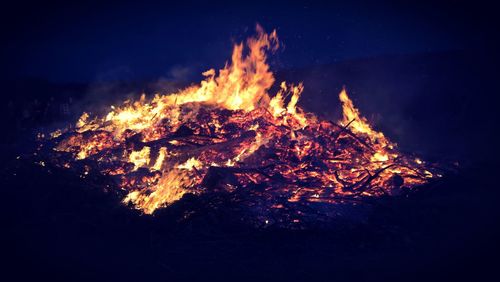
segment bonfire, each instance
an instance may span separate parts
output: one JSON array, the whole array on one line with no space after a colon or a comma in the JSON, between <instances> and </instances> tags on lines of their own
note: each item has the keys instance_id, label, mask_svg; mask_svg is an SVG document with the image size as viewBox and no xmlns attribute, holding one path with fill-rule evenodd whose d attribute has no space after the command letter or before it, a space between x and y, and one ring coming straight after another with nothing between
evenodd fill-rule
<instances>
[{"instance_id":1,"label":"bonfire","mask_svg":"<svg viewBox=\"0 0 500 282\"><path fill-rule=\"evenodd\" d=\"M112 107L106 115L98 116L85 112L74 125L53 132L43 143L52 150L48 161L55 166L74 171L84 177L90 173L96 173L110 180L103 188L121 193L124 204L139 210L145 214L154 214L158 209L167 208L189 194L195 197L210 193L223 193L227 195L246 195L238 198L238 204L256 212L264 224L274 221L300 221L305 212L296 206L331 206L394 194L413 188L441 176L430 164L414 156L401 154L382 132L376 131L360 113L344 89L339 94L343 115L338 122L324 120L300 108L298 102L304 88L302 83L292 84L281 82L274 94L269 91L276 81L266 61L267 55L280 47L276 32L267 33L257 25L256 35L235 46L229 63L219 71L211 69L203 73L205 79L198 84L171 94L157 94L148 100L144 95L136 101L126 101L121 105ZM290 216L290 210L295 210L295 214ZM287 216L275 216L286 212Z\"/></svg>"}]
</instances>

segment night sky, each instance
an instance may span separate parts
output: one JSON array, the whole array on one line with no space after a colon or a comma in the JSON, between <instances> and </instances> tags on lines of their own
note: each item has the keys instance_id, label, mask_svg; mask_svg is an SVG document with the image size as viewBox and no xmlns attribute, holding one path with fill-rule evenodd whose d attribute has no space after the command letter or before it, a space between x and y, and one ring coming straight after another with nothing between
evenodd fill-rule
<instances>
[{"instance_id":1,"label":"night sky","mask_svg":"<svg viewBox=\"0 0 500 282\"><path fill-rule=\"evenodd\" d=\"M401 4L387 2L365 3L348 1L326 4L305 1L280 3L269 1L264 2L236 1L224 3L178 1L172 5L171 1L153 2L148 1L95 3L90 1L80 4L58 2L33 4L28 2L7 5L2 8L2 77L7 79L36 78L57 82L89 82L100 80L148 79L162 77L179 80L192 80L198 78L200 72L212 67L219 68L229 59L232 45L253 34L255 24L260 23L268 32L275 28L284 47L270 60L274 69L287 69L315 65L328 64L353 59L398 54L409 54L464 50L483 47L485 39L491 35L494 29L487 24L490 16L487 9L476 2L474 7L458 4L417 2Z\"/></svg>"}]
</instances>

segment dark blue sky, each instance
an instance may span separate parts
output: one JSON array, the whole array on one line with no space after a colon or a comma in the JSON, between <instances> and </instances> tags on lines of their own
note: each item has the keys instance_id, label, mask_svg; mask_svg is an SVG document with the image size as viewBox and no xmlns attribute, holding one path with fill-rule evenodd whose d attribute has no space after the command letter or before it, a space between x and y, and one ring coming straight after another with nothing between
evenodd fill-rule
<instances>
[{"instance_id":1,"label":"dark blue sky","mask_svg":"<svg viewBox=\"0 0 500 282\"><path fill-rule=\"evenodd\" d=\"M135 2L96 3L88 2L81 4L64 3L38 4L21 3L6 9L2 18L2 31L5 42L2 49L3 71L6 77L34 77L59 82L81 81L86 82L101 79L144 79L156 77L168 77L190 79L196 78L202 70L212 67L220 68L229 57L233 42L240 41L252 33L257 22L269 31L275 27L284 46L272 59L273 66L278 69L332 63L341 60L385 55L459 50L473 47L481 39L476 30L481 26L480 17L464 6L418 2L404 5L386 2L348 4L352 1L325 4L302 1L280 3L275 2L205 3L182 1L176 3L139 1Z\"/></svg>"}]
</instances>

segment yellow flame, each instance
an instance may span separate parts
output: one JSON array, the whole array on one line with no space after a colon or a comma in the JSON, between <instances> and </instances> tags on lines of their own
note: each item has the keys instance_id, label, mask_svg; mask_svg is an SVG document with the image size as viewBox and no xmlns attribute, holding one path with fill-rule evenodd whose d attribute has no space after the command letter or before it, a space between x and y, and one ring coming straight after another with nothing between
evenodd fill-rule
<instances>
[{"instance_id":1,"label":"yellow flame","mask_svg":"<svg viewBox=\"0 0 500 282\"><path fill-rule=\"evenodd\" d=\"M280 85L280 89L276 95L271 99L269 105L269 109L275 118L276 117L281 116L284 111L285 111L284 106L284 99L283 95L287 90L287 86L285 81L283 81Z\"/></svg>"},{"instance_id":2,"label":"yellow flame","mask_svg":"<svg viewBox=\"0 0 500 282\"><path fill-rule=\"evenodd\" d=\"M354 107L352 100L349 98L345 89L344 89L339 93L339 98L342 104L343 117L340 124L345 125L349 124L349 128L356 133L362 133L367 135L374 140L382 141L385 145L388 143L383 133L379 132L373 130L366 119L361 115L358 109Z\"/></svg>"},{"instance_id":3,"label":"yellow flame","mask_svg":"<svg viewBox=\"0 0 500 282\"><path fill-rule=\"evenodd\" d=\"M381 152L377 152L371 157L371 161L376 162L384 162L389 160L389 155L385 153Z\"/></svg>"},{"instance_id":4,"label":"yellow flame","mask_svg":"<svg viewBox=\"0 0 500 282\"><path fill-rule=\"evenodd\" d=\"M155 170L161 170L161 168L166 157L167 153L167 148L165 147L161 147L159 151L159 153L154 165L153 166L152 168Z\"/></svg>"},{"instance_id":5,"label":"yellow flame","mask_svg":"<svg viewBox=\"0 0 500 282\"><path fill-rule=\"evenodd\" d=\"M193 157L189 159L184 163L176 166L179 169L193 170L193 168L198 169L204 165L200 161Z\"/></svg>"},{"instance_id":6,"label":"yellow flame","mask_svg":"<svg viewBox=\"0 0 500 282\"><path fill-rule=\"evenodd\" d=\"M195 179L183 170L173 169L173 170L166 172L159 181L158 183L146 191L142 190L136 190L127 194L123 201L125 203L132 203L136 208L141 210L147 214L152 214L156 209L167 205L180 199L187 191L186 189L195 183Z\"/></svg>"},{"instance_id":7,"label":"yellow flame","mask_svg":"<svg viewBox=\"0 0 500 282\"><path fill-rule=\"evenodd\" d=\"M150 152L150 148L146 146L139 151L132 151L129 157L129 161L134 164L134 170L136 170L141 167L145 166L149 163L150 159L149 158Z\"/></svg>"}]
</instances>

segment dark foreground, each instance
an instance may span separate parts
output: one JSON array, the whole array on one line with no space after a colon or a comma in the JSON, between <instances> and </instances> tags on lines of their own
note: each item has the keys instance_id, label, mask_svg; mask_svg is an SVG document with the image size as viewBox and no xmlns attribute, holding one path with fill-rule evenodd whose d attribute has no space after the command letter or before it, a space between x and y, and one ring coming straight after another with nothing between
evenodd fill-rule
<instances>
[{"instance_id":1,"label":"dark foreground","mask_svg":"<svg viewBox=\"0 0 500 282\"><path fill-rule=\"evenodd\" d=\"M441 55L420 58L402 58L355 62L331 67L319 67L312 70L299 70L285 74L289 81L304 79L306 88L311 85L309 93L323 93L320 99L304 99L304 106L324 115L333 113L324 101L332 99L343 84L352 85L353 96L365 92L376 96L359 96L359 107L369 113L382 113L381 122L384 132L401 144L402 149L423 154L428 158L459 160L462 165L458 174L450 174L437 183L421 188L409 195L382 199L369 205L369 212L361 219L348 216L327 228L313 228L305 230L255 229L238 221L237 217L220 210L207 209L187 221L179 221L174 210L165 210L152 217L142 215L119 204L114 195L102 192L98 187L89 187L75 175L34 164L28 157L16 158L22 151L26 152L33 143L27 140L29 126L25 124L6 124L13 127L2 146L2 199L3 275L14 277L5 281L38 280L86 281L103 280L112 281L149 280L172 281L181 280L306 281L310 280L411 281L485 280L495 276L500 248L500 212L495 139L488 129L493 124L492 115L484 100L492 89L481 81L489 78L468 67L471 58L463 55ZM327 92L326 82L336 86ZM36 119L28 116L28 122L34 123ZM317 78L335 77L334 81ZM15 110L6 114L17 115ZM396 93L406 93L403 98Z\"/></svg>"},{"instance_id":2,"label":"dark foreground","mask_svg":"<svg viewBox=\"0 0 500 282\"><path fill-rule=\"evenodd\" d=\"M48 174L37 166L17 162L22 168L7 177L7 189L3 194L6 219L4 233L7 237L4 247L8 272L19 280L30 278L58 278L55 280L140 280L157 278L161 280L189 279L223 279L254 280L267 279L292 281L315 278L380 281L385 280L447 280L452 277L478 279L494 274L499 245L497 227L500 217L497 201L500 192L491 189L489 178L492 173L487 164L464 171L458 176L448 177L439 184L405 198L381 199L365 222L340 222L336 228L325 230L255 230L233 221L219 220L225 216L212 209L188 222L178 223L165 213L152 217L142 216L117 204L113 197L95 190L68 184L75 183L74 176L62 174Z\"/></svg>"}]
</instances>

